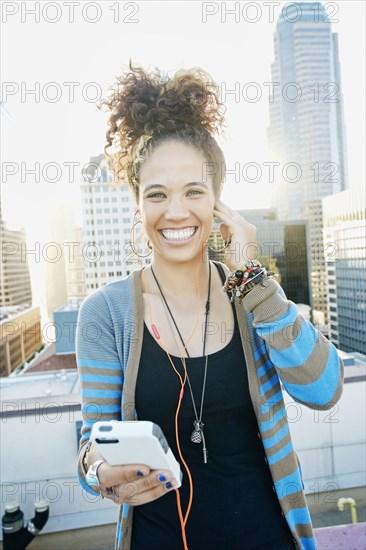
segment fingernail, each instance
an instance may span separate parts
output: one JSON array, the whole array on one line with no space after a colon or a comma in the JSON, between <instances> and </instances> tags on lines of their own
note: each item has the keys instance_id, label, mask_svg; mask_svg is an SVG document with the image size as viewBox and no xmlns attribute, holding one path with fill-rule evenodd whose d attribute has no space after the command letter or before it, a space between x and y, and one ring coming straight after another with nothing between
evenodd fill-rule
<instances>
[{"instance_id":1,"label":"fingernail","mask_svg":"<svg viewBox=\"0 0 366 550\"><path fill-rule=\"evenodd\" d=\"M143 471L139 470L136 472L136 475L139 477L143 477L145 474Z\"/></svg>"},{"instance_id":2,"label":"fingernail","mask_svg":"<svg viewBox=\"0 0 366 550\"><path fill-rule=\"evenodd\" d=\"M162 474L161 474L158 476L158 480L161 482L163 482L167 481L167 478Z\"/></svg>"},{"instance_id":3,"label":"fingernail","mask_svg":"<svg viewBox=\"0 0 366 550\"><path fill-rule=\"evenodd\" d=\"M167 489L171 489L173 486L171 482L167 482L165 486L166 486Z\"/></svg>"}]
</instances>

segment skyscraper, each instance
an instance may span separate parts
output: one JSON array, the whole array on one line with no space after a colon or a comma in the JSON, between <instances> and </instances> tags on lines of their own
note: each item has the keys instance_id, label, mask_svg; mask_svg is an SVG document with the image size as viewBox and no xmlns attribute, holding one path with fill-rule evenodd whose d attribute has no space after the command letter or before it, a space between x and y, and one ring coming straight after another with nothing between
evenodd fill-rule
<instances>
[{"instance_id":1,"label":"skyscraper","mask_svg":"<svg viewBox=\"0 0 366 550\"><path fill-rule=\"evenodd\" d=\"M5 221L2 217L1 204L0 207L0 241L2 248L2 256L0 270L0 306L3 307L27 304L29 308L32 303L32 295L31 284L28 261L24 251L26 244L26 238L24 229L14 230L8 229Z\"/></svg>"},{"instance_id":2,"label":"skyscraper","mask_svg":"<svg viewBox=\"0 0 366 550\"><path fill-rule=\"evenodd\" d=\"M331 30L331 20L321 3L288 3L282 11L274 36L275 58L272 68L273 93L270 99L270 126L268 130L269 147L274 157L282 166L282 181L278 181L272 204L278 209L279 219L308 219L309 225L312 299L314 311L324 313L324 322L328 322L324 256L322 248L322 198L348 188L346 140L337 35Z\"/></svg>"},{"instance_id":3,"label":"skyscraper","mask_svg":"<svg viewBox=\"0 0 366 550\"><path fill-rule=\"evenodd\" d=\"M86 287L86 294L119 278L124 277L140 265L131 245L131 224L133 208L133 203L129 189L125 186L113 186L113 178L108 169L108 165L103 154L91 158L87 170L83 173L81 185L83 224L83 248L82 253L85 267ZM138 237L141 233L142 224L136 224L134 238L136 252L141 255L147 255L150 251L143 242L139 243ZM141 258L142 265L147 265L152 257Z\"/></svg>"},{"instance_id":4,"label":"skyscraper","mask_svg":"<svg viewBox=\"0 0 366 550\"><path fill-rule=\"evenodd\" d=\"M323 200L324 234L324 248L326 252L327 281L328 289L328 306L332 341L344 351L366 353L366 342L365 338L366 328L366 206L365 187L356 187L325 198Z\"/></svg>"},{"instance_id":5,"label":"skyscraper","mask_svg":"<svg viewBox=\"0 0 366 550\"><path fill-rule=\"evenodd\" d=\"M308 224L303 220L290 221L277 220L275 209L254 209L252 210L242 210L238 211L248 222L254 224L257 229L258 258L267 269L274 272L278 275L278 279L286 294L287 298L294 302L307 305L311 304L307 254L308 246Z\"/></svg>"}]
</instances>

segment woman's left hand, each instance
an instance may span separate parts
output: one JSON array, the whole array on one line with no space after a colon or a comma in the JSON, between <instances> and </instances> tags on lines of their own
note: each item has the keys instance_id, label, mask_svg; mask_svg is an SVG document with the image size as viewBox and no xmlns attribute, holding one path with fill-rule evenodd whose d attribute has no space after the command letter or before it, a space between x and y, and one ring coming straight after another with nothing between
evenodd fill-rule
<instances>
[{"instance_id":1,"label":"woman's left hand","mask_svg":"<svg viewBox=\"0 0 366 550\"><path fill-rule=\"evenodd\" d=\"M229 239L231 243L225 250L225 263L231 271L242 269L247 261L254 259L258 257L258 247L256 241L256 227L223 202L220 200L216 200L213 215L224 222L220 226L221 237L226 241Z\"/></svg>"}]
</instances>

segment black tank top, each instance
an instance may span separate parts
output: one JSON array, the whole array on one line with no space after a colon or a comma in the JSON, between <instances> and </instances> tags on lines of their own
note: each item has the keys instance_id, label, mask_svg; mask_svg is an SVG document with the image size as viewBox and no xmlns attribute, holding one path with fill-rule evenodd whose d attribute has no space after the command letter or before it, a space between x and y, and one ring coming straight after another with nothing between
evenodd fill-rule
<instances>
[{"instance_id":1,"label":"black tank top","mask_svg":"<svg viewBox=\"0 0 366 550\"><path fill-rule=\"evenodd\" d=\"M292 542L293 538L281 510L261 441L258 437L258 426L249 392L246 365L235 310L233 305L235 324L234 334L218 334L223 343L223 349L209 355L203 414L204 431L208 453L208 464L203 463L202 445L190 442L195 417L190 392L187 383L179 416L179 436L182 453L190 469L194 487L193 503L186 527L188 550L243 550L278 550ZM174 419L180 387L179 380L170 363L165 352L154 339L145 324L142 349L137 379L135 402L139 420L149 420L158 424L162 429L175 456L179 460L175 437ZM171 491L162 497L150 503L134 507L131 550L178 550L183 547L175 491ZM198 413L200 408L205 360L202 356L185 359ZM189 487L187 475L182 464L183 479L180 491L183 515L186 511L189 498ZM183 367L180 357L171 356L177 370L183 375Z\"/></svg>"}]
</instances>

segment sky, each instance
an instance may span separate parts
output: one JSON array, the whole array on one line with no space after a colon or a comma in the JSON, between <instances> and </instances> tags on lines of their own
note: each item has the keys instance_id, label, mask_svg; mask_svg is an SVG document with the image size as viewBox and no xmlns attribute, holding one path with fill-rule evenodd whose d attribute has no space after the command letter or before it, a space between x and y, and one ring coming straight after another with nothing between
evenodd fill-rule
<instances>
[{"instance_id":1,"label":"sky","mask_svg":"<svg viewBox=\"0 0 366 550\"><path fill-rule=\"evenodd\" d=\"M130 59L145 68L157 67L170 75L180 68L203 67L223 89L232 90L237 85L243 94L238 102L231 93L226 95L226 140L218 140L224 151L228 169L233 169L236 161L242 166L251 162L257 162L263 171L259 181L240 190L228 176L222 199L237 209L268 207L272 188L264 162L272 160L267 148L266 130L269 124L268 88L263 83L271 81L271 64L274 59L273 35L277 19L285 2L240 2L239 16L225 15L222 2L177 1L173 2L74 2L74 14L67 2L2 2L2 101L5 108L2 124L2 204L3 214L10 228L25 227L28 238L37 239L44 233L45 210L49 205L66 200L74 210L77 221L81 223L79 172L92 156L101 153L105 144L106 116L95 107L99 98L104 97ZM333 31L338 32L347 134L350 185L364 185L364 119L365 92L364 81L365 52L364 41L365 2L360 1L327 2ZM245 96L245 84L256 82L263 97L252 103L249 93ZM46 175L46 182L36 181L37 176L26 172L38 166L36 172ZM226 2L227 9L235 7L235 2Z\"/></svg>"}]
</instances>

